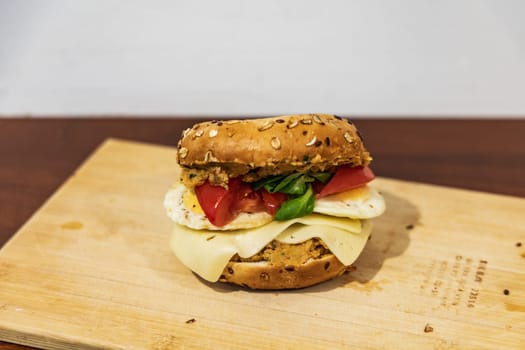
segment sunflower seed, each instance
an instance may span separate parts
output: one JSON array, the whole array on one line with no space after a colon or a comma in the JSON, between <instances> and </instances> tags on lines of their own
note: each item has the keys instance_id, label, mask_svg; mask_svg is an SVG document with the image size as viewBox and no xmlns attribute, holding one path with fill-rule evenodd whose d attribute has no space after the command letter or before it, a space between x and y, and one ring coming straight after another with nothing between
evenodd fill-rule
<instances>
[{"instance_id":1,"label":"sunflower seed","mask_svg":"<svg viewBox=\"0 0 525 350\"><path fill-rule=\"evenodd\" d=\"M257 131L264 131L269 129L273 126L274 122L272 121L268 121L257 129L259 130Z\"/></svg>"},{"instance_id":2,"label":"sunflower seed","mask_svg":"<svg viewBox=\"0 0 525 350\"><path fill-rule=\"evenodd\" d=\"M322 120L318 115L313 115L313 120L317 123L323 125L325 124Z\"/></svg>"},{"instance_id":3,"label":"sunflower seed","mask_svg":"<svg viewBox=\"0 0 525 350\"><path fill-rule=\"evenodd\" d=\"M315 135L312 140L311 139L308 143L304 144L309 147L309 146L313 146L316 143L317 139Z\"/></svg>"},{"instance_id":4,"label":"sunflower seed","mask_svg":"<svg viewBox=\"0 0 525 350\"><path fill-rule=\"evenodd\" d=\"M352 143L354 142L354 140L350 134L349 132L345 132L344 137L347 142Z\"/></svg>"},{"instance_id":5,"label":"sunflower seed","mask_svg":"<svg viewBox=\"0 0 525 350\"><path fill-rule=\"evenodd\" d=\"M291 129L297 126L298 125L298 121L296 120L289 120L291 121L287 124L287 128L290 129Z\"/></svg>"},{"instance_id":6,"label":"sunflower seed","mask_svg":"<svg viewBox=\"0 0 525 350\"><path fill-rule=\"evenodd\" d=\"M193 138L194 139L195 139L202 136L204 132L201 128L200 130L198 130L194 133Z\"/></svg>"},{"instance_id":7,"label":"sunflower seed","mask_svg":"<svg viewBox=\"0 0 525 350\"><path fill-rule=\"evenodd\" d=\"M275 150L279 150L281 148L281 144L279 138L275 137L272 137L271 141L271 145Z\"/></svg>"},{"instance_id":8,"label":"sunflower seed","mask_svg":"<svg viewBox=\"0 0 525 350\"><path fill-rule=\"evenodd\" d=\"M308 125L312 124L312 120L308 118L306 119L302 119L301 122L303 124Z\"/></svg>"},{"instance_id":9,"label":"sunflower seed","mask_svg":"<svg viewBox=\"0 0 525 350\"><path fill-rule=\"evenodd\" d=\"M209 137L212 138L216 136L217 136L218 132L216 129L211 129L209 132Z\"/></svg>"},{"instance_id":10,"label":"sunflower seed","mask_svg":"<svg viewBox=\"0 0 525 350\"><path fill-rule=\"evenodd\" d=\"M205 154L204 159L205 162L210 162L214 157L211 151L207 151Z\"/></svg>"},{"instance_id":11,"label":"sunflower seed","mask_svg":"<svg viewBox=\"0 0 525 350\"><path fill-rule=\"evenodd\" d=\"M181 148L180 148L179 152L179 156L182 160L183 159L187 156L188 152L188 149L184 147L183 147Z\"/></svg>"}]
</instances>

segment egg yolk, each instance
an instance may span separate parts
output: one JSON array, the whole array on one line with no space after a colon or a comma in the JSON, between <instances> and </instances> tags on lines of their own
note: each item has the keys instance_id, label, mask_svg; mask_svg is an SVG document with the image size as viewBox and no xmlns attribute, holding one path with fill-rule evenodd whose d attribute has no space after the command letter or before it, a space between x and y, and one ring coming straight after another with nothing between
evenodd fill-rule
<instances>
[{"instance_id":1,"label":"egg yolk","mask_svg":"<svg viewBox=\"0 0 525 350\"><path fill-rule=\"evenodd\" d=\"M354 189L338 193L328 197L326 198L343 201L354 201L359 199L364 200L368 199L370 195L369 192L369 187L365 185Z\"/></svg>"},{"instance_id":2,"label":"egg yolk","mask_svg":"<svg viewBox=\"0 0 525 350\"><path fill-rule=\"evenodd\" d=\"M194 213L204 215L204 212L197 199L196 195L188 191L186 191L183 196L183 203L186 208Z\"/></svg>"}]
</instances>

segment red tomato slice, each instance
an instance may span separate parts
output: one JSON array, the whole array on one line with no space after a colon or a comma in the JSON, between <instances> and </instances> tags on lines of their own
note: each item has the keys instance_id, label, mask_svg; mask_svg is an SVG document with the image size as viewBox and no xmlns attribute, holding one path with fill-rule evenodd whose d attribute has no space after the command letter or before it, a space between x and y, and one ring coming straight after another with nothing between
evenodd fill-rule
<instances>
[{"instance_id":1,"label":"red tomato slice","mask_svg":"<svg viewBox=\"0 0 525 350\"><path fill-rule=\"evenodd\" d=\"M266 208L260 193L253 191L249 185L243 184L249 188L249 192L247 192L232 205L232 210L236 213L244 212L247 213L253 213L263 211L265 211Z\"/></svg>"},{"instance_id":2,"label":"red tomato slice","mask_svg":"<svg viewBox=\"0 0 525 350\"><path fill-rule=\"evenodd\" d=\"M214 225L220 227L225 225L232 221L240 212L252 213L265 211L273 216L287 198L287 194L277 193L270 193L263 189L257 192L252 189L250 185L240 180L240 178L235 178L229 180L228 189L220 186L212 185L207 181L201 185L194 188L200 205L209 221Z\"/></svg>"},{"instance_id":3,"label":"red tomato slice","mask_svg":"<svg viewBox=\"0 0 525 350\"><path fill-rule=\"evenodd\" d=\"M261 199L251 188L248 184L241 181L240 178L229 179L228 190L221 186L212 185L207 181L202 185L195 187L197 198L207 218L213 225L221 227L229 223L242 211L247 212L251 212L264 210Z\"/></svg>"},{"instance_id":4,"label":"red tomato slice","mask_svg":"<svg viewBox=\"0 0 525 350\"><path fill-rule=\"evenodd\" d=\"M200 205L209 221L214 225L219 226L224 226L233 219L233 214L230 208L234 198L234 192L231 191L231 186L228 190L220 186L211 185L207 180L204 184L195 187L196 195Z\"/></svg>"},{"instance_id":5,"label":"red tomato slice","mask_svg":"<svg viewBox=\"0 0 525 350\"><path fill-rule=\"evenodd\" d=\"M340 166L336 171L332 178L329 181L320 191L316 196L318 198L353 189L362 186L375 178L375 175L369 167L360 167Z\"/></svg>"},{"instance_id":6,"label":"red tomato slice","mask_svg":"<svg viewBox=\"0 0 525 350\"><path fill-rule=\"evenodd\" d=\"M264 189L261 189L262 198L264 203L266 212L273 216L275 216L275 214L279 209L284 201L286 201L288 197L286 194L277 192L273 193L271 193L267 191L263 188Z\"/></svg>"}]
</instances>

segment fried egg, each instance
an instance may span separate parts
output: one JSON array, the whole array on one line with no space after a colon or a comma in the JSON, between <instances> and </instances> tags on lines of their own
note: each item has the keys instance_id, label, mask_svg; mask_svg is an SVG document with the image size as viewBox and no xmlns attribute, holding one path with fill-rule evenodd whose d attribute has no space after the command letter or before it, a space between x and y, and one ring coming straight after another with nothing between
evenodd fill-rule
<instances>
[{"instance_id":1,"label":"fried egg","mask_svg":"<svg viewBox=\"0 0 525 350\"><path fill-rule=\"evenodd\" d=\"M200 230L204 229L209 230L232 230L252 228L264 225L272 221L273 217L269 214L265 212L251 213L241 213L232 221L225 226L219 227L212 224L205 215L199 203L195 194L191 192L182 184L177 184L167 192L164 201L164 206L169 217L177 223L188 227L194 229Z\"/></svg>"},{"instance_id":2,"label":"fried egg","mask_svg":"<svg viewBox=\"0 0 525 350\"><path fill-rule=\"evenodd\" d=\"M327 215L360 219L366 219L376 217L382 214L385 209L384 199L378 191L372 187L367 185L355 189L316 199L314 208L314 212Z\"/></svg>"},{"instance_id":3,"label":"fried egg","mask_svg":"<svg viewBox=\"0 0 525 350\"><path fill-rule=\"evenodd\" d=\"M195 194L191 192L182 184L177 184L167 192L164 201L164 206L169 217L177 223L193 229L202 230L233 230L259 227L272 221L273 217L266 212L250 213L241 213L232 221L225 226L219 227L212 224L206 217L199 203ZM359 188L320 198L315 200L314 212L325 215L358 219L366 219L375 217L381 215L385 209L385 204L383 198L379 192L372 187L364 186Z\"/></svg>"}]
</instances>

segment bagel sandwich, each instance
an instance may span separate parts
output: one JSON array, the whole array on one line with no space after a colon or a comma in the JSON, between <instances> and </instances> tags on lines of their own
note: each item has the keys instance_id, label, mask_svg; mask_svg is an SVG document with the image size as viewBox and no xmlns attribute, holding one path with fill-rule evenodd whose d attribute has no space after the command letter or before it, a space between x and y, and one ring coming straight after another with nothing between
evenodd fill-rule
<instances>
[{"instance_id":1,"label":"bagel sandwich","mask_svg":"<svg viewBox=\"0 0 525 350\"><path fill-rule=\"evenodd\" d=\"M198 123L183 131L177 147L177 161L180 167L180 178L166 193L163 203L168 215L175 223L170 242L171 249L182 263L205 280L212 282L227 282L255 289L291 289L307 287L336 277L348 270L364 248L372 229L370 219L381 215L386 208L381 193L368 184L376 177L369 166L372 159L355 125L349 120L326 114L302 114L256 119L212 121Z\"/></svg>"}]
</instances>

